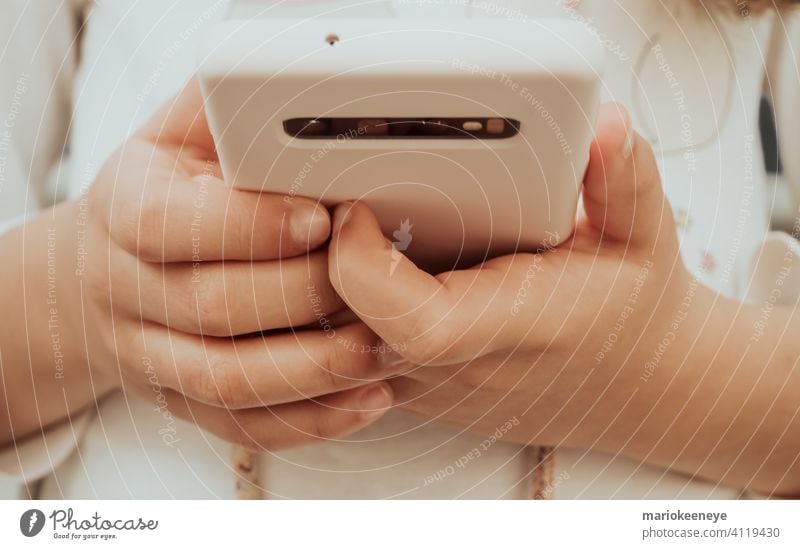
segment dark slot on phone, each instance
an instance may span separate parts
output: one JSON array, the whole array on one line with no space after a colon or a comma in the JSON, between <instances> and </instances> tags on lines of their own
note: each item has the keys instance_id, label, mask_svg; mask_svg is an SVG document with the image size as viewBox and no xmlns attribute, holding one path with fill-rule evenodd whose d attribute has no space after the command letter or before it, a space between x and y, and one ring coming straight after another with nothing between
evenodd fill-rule
<instances>
[{"instance_id":1,"label":"dark slot on phone","mask_svg":"<svg viewBox=\"0 0 800 549\"><path fill-rule=\"evenodd\" d=\"M362 117L358 118L296 118L285 120L283 124L285 132L292 137L307 139L450 139L503 139L512 137L519 132L520 122L513 119L493 117L419 118L397 118Z\"/></svg>"}]
</instances>

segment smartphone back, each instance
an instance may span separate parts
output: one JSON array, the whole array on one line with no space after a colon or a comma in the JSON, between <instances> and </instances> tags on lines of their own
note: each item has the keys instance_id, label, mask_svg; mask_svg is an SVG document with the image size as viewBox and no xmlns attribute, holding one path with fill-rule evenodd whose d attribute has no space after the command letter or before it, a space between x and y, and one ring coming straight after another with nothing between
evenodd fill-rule
<instances>
[{"instance_id":1,"label":"smartphone back","mask_svg":"<svg viewBox=\"0 0 800 549\"><path fill-rule=\"evenodd\" d=\"M571 234L599 102L603 55L595 36L577 22L556 19L519 21L467 19L421 21L410 19L261 19L222 22L205 38L199 70L209 122L226 180L237 188L309 197L331 206L348 200L362 200L374 210L388 239L419 264L435 271L472 264L500 254L535 250L560 243ZM310 125L298 133L296 123L340 124L319 134ZM377 122L392 123L387 133L369 125ZM406 121L417 126L406 135L398 125ZM431 120L451 126L446 135Z\"/></svg>"}]
</instances>

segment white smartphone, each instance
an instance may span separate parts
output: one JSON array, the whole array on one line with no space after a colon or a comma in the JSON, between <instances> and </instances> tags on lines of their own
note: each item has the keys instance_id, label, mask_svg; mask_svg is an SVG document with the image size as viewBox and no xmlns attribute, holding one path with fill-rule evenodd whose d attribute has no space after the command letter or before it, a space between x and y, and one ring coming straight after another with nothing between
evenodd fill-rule
<instances>
[{"instance_id":1,"label":"white smartphone","mask_svg":"<svg viewBox=\"0 0 800 549\"><path fill-rule=\"evenodd\" d=\"M204 37L200 54L199 73L209 122L226 181L237 188L283 194L288 202L297 196L309 197L330 206L349 200L362 200L374 210L388 239L420 266L433 271L476 264L494 256L521 251L531 252L557 245L570 236L598 108L604 54L595 36L580 23L567 20L445 19L282 19L223 20Z\"/></svg>"}]
</instances>

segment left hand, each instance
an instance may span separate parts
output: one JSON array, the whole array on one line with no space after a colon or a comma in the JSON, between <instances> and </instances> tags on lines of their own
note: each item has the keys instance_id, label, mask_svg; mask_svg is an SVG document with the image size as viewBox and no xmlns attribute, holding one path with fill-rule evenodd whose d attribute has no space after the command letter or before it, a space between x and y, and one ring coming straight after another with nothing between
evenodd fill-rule
<instances>
[{"instance_id":1,"label":"left hand","mask_svg":"<svg viewBox=\"0 0 800 549\"><path fill-rule=\"evenodd\" d=\"M563 445L620 451L619 443L651 421L665 421L675 409L658 401L667 383L650 380L644 367L673 325L693 281L681 262L672 211L663 193L654 155L648 144L632 130L629 115L617 104L602 107L582 191L584 212L571 239L558 247L540 254L521 253L493 259L470 269L430 276L404 257L390 275L393 250L368 207L360 203L340 205L336 210L328 268L333 285L349 307L395 350L381 357L387 362L408 361L420 367L392 381L398 405L423 415L487 434L514 417L520 421L504 438L525 444ZM689 315L681 329L691 331L695 316ZM672 390L686 390L679 375ZM667 342L665 352L681 352ZM696 302L704 295L698 289Z\"/></svg>"}]
</instances>

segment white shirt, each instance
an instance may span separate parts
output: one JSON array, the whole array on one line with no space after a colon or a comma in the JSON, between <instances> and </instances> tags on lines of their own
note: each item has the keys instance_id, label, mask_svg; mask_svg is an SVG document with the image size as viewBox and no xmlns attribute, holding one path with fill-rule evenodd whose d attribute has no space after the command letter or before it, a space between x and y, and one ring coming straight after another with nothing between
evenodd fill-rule
<instances>
[{"instance_id":1,"label":"white shirt","mask_svg":"<svg viewBox=\"0 0 800 549\"><path fill-rule=\"evenodd\" d=\"M800 137L800 91L795 64L781 56L782 40L770 40L775 25L790 24L773 13L749 17L718 15L713 21L690 0L668 2L675 18L668 16L661 2L639 0L564 2L553 0L508 0L498 3L463 0L471 17L569 17L591 27L608 50L609 67L605 79L605 98L629 105L636 127L655 147L666 191L680 227L683 258L690 271L721 293L742 299L767 295L784 250L797 245L788 235L767 235L774 191L764 171L758 132L758 107L769 55L787 178L800 188L799 158L786 152ZM42 3L14 4L26 20L14 34L2 61L2 105L14 105L15 75L30 74L26 92L15 94L27 123L16 125L8 152L0 148L0 222L16 223L20 215L46 205L50 195L75 199L115 148L163 102L176 93L194 70L195 43L204 27L225 14L226 0L105 0L90 9L78 0L55 7ZM176 424L178 444L165 446L159 433L165 420L151 405L120 393L105 399L94 412L0 454L0 469L11 479L42 479L40 498L231 498L234 492L230 445L184 421ZM393 412L348 441L323 443L264 456L261 460L263 484L273 498L527 497L531 459L523 447L501 441L463 468L451 467L487 438L426 422L402 412ZM738 492L623 458L589 451L558 450L554 485L557 498L735 498ZM371 4L369 14L402 16L417 8L448 15L459 1ZM80 40L81 62L69 45L76 34L76 13L89 14ZM69 162L52 178L69 128ZM8 17L0 25L13 25L15 17ZM305 1L312 9L323 2Z\"/></svg>"}]
</instances>

